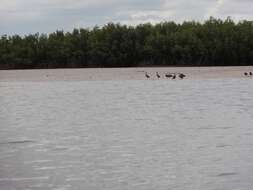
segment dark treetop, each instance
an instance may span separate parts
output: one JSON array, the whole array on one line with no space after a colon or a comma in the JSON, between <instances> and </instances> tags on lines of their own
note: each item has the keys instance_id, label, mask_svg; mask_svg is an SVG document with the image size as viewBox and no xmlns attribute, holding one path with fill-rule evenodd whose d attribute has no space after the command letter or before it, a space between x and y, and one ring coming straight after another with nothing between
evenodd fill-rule
<instances>
[{"instance_id":1,"label":"dark treetop","mask_svg":"<svg viewBox=\"0 0 253 190\"><path fill-rule=\"evenodd\" d=\"M110 23L101 28L95 27L92 29L75 29L71 32L57 31L48 35L44 34L39 34L29 35L22 37L17 35L11 36L1 36L0 41L0 69L24 69L47 68L68 68L91 67L120 67L143 66L221 66L244 65L253 65L253 21L243 21L236 23L229 18L225 20L211 18L203 23L194 22L186 22L179 24L172 22L164 22L156 25L148 24L142 24L135 27Z\"/></svg>"}]
</instances>

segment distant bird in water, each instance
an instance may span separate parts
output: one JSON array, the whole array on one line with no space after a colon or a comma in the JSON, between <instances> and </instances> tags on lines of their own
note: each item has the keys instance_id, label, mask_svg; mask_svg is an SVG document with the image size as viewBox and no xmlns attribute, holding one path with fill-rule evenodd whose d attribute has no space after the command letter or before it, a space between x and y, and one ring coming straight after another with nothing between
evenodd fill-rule
<instances>
[{"instance_id":1,"label":"distant bird in water","mask_svg":"<svg viewBox=\"0 0 253 190\"><path fill-rule=\"evenodd\" d=\"M147 72L145 72L145 76L146 78L150 78L150 77Z\"/></svg>"},{"instance_id":2,"label":"distant bird in water","mask_svg":"<svg viewBox=\"0 0 253 190\"><path fill-rule=\"evenodd\" d=\"M252 76L252 72L248 72L250 73L248 74Z\"/></svg>"},{"instance_id":3,"label":"distant bird in water","mask_svg":"<svg viewBox=\"0 0 253 190\"><path fill-rule=\"evenodd\" d=\"M161 77L157 71L156 74L157 78L161 78Z\"/></svg>"},{"instance_id":4,"label":"distant bird in water","mask_svg":"<svg viewBox=\"0 0 253 190\"><path fill-rule=\"evenodd\" d=\"M182 79L187 76L182 73L180 73L179 76L180 79Z\"/></svg>"},{"instance_id":5,"label":"distant bird in water","mask_svg":"<svg viewBox=\"0 0 253 190\"><path fill-rule=\"evenodd\" d=\"M246 72L243 74L246 76L248 76L248 73Z\"/></svg>"},{"instance_id":6,"label":"distant bird in water","mask_svg":"<svg viewBox=\"0 0 253 190\"><path fill-rule=\"evenodd\" d=\"M171 74L165 74L166 79L167 78L170 78L174 76Z\"/></svg>"},{"instance_id":7,"label":"distant bird in water","mask_svg":"<svg viewBox=\"0 0 253 190\"><path fill-rule=\"evenodd\" d=\"M176 75L175 73L172 77L173 80L176 79Z\"/></svg>"}]
</instances>

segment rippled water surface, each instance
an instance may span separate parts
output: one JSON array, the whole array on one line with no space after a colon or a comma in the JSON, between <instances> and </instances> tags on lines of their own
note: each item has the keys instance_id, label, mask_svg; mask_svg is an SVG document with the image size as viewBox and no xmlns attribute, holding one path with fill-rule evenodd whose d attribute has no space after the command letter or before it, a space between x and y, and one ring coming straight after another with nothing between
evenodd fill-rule
<instances>
[{"instance_id":1,"label":"rippled water surface","mask_svg":"<svg viewBox=\"0 0 253 190\"><path fill-rule=\"evenodd\" d=\"M209 79L204 80L192 80L170 81L163 80L147 81L110 81L102 82L98 81L82 82L0 82L0 190L23 190L27 189L38 190L80 190L84 189L91 190L150 190L166 190L170 189L181 190L252 190L253 183L253 81L249 79Z\"/></svg>"}]
</instances>

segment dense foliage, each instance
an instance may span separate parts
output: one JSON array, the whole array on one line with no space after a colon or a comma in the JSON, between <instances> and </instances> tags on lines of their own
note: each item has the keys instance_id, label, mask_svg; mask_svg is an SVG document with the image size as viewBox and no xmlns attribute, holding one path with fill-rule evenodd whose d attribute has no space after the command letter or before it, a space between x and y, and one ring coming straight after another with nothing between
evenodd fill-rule
<instances>
[{"instance_id":1,"label":"dense foliage","mask_svg":"<svg viewBox=\"0 0 253 190\"><path fill-rule=\"evenodd\" d=\"M209 66L234 65L253 65L253 21L243 21L236 23L229 18L223 21L218 19L211 18L204 23L192 22L186 22L179 24L172 22L164 22L156 25L146 24L142 24L135 27L110 23L101 28L95 26L92 30L86 29L75 29L71 32L57 31L48 35L42 34L27 35L22 37L17 35L11 36L1 36L0 41L0 68L5 69L47 68L80 67L119 67L142 66Z\"/></svg>"}]
</instances>

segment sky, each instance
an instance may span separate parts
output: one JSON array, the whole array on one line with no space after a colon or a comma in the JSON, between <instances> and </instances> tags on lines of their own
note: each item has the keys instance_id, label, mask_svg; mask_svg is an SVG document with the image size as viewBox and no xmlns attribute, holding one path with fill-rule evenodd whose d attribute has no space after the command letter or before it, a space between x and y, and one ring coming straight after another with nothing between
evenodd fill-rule
<instances>
[{"instance_id":1,"label":"sky","mask_svg":"<svg viewBox=\"0 0 253 190\"><path fill-rule=\"evenodd\" d=\"M72 31L73 28L90 28L96 26L102 26L108 22L112 22L133 25L149 22L154 23L166 21L172 21L179 22L192 20L203 21L211 16L223 19L229 16L236 21L243 20L253 20L253 0L0 0L0 35L6 34L11 35L16 34L45 33L53 32L57 30Z\"/></svg>"}]
</instances>

